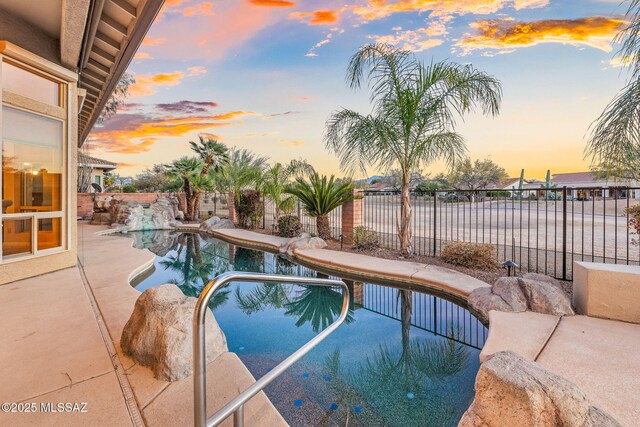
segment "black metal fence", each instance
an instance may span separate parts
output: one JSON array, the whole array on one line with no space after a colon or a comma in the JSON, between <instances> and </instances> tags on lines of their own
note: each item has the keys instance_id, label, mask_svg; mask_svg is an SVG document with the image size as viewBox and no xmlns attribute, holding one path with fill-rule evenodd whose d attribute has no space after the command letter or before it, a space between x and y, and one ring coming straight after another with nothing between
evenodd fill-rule
<instances>
[{"instance_id":1,"label":"black metal fence","mask_svg":"<svg viewBox=\"0 0 640 427\"><path fill-rule=\"evenodd\" d=\"M313 234L317 234L316 219L306 214L299 201L297 199L293 211L288 213L299 217L302 225L303 231ZM277 225L275 207L274 202L268 199L264 199L264 215L262 227L267 230L271 230L275 233L277 230ZM342 207L339 207L330 212L329 219L332 237L338 239L342 232L342 227L341 223L342 215ZM284 215L282 211L280 215Z\"/></svg>"},{"instance_id":2,"label":"black metal fence","mask_svg":"<svg viewBox=\"0 0 640 427\"><path fill-rule=\"evenodd\" d=\"M624 187L606 187L572 188L565 187L553 189L465 190L429 192L412 192L413 249L416 254L438 256L447 242L458 241L493 244L498 261L509 260L516 262L521 270L543 273L564 280L573 280L572 261L630 264L640 264L640 247L636 242L637 237L628 226L630 217L626 209L640 203L640 188ZM400 193L395 191L364 191L363 224L378 233L380 242L385 247L399 249L398 229L400 221Z\"/></svg>"}]
</instances>

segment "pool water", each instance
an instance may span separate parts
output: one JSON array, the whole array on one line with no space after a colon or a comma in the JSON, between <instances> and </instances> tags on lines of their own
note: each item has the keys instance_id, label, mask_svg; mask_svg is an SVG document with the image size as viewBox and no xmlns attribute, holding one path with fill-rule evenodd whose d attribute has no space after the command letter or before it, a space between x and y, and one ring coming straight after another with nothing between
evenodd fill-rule
<instances>
[{"instance_id":1,"label":"pool water","mask_svg":"<svg viewBox=\"0 0 640 427\"><path fill-rule=\"evenodd\" d=\"M375 284L346 281L350 289L351 301L348 319L335 332L266 388L265 392L291 426L455 426L473 398L474 381L479 365L478 355L487 335L487 329L465 309L447 300L422 292ZM342 303L341 290L322 287L243 283L233 283L218 291L209 305L226 336L229 350L236 353L254 376L259 378L327 326L339 315ZM318 277L326 276L274 254L243 248L200 234L166 231L128 233L137 247L149 249L157 255L153 271L131 283L140 291L166 283L175 283L186 295L198 296L205 284L221 273L231 270Z\"/></svg>"}]
</instances>

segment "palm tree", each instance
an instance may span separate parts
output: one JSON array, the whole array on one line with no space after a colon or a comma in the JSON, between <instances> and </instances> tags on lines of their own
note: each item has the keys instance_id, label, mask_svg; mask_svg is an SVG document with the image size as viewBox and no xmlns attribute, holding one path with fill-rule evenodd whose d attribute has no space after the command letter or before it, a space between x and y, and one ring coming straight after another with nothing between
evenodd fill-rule
<instances>
[{"instance_id":1,"label":"palm tree","mask_svg":"<svg viewBox=\"0 0 640 427\"><path fill-rule=\"evenodd\" d=\"M325 141L327 147L339 156L341 168L349 172L359 169L363 171L369 166L385 169L398 166L401 171L401 216L398 228L402 254L406 256L412 254L411 239L412 234L411 223L410 173L437 160L443 160L450 166L461 160L466 152L464 137L455 132L456 118L472 111L478 105L486 115L498 115L501 96L501 84L497 79L468 65L444 62L425 65L417 60L409 51L400 50L384 44L362 46L352 57L347 70L347 83L354 89L359 89L364 79L369 82L373 112L365 116L347 108L334 113L327 122Z\"/></svg>"},{"instance_id":2,"label":"palm tree","mask_svg":"<svg viewBox=\"0 0 640 427\"><path fill-rule=\"evenodd\" d=\"M640 101L640 36L640 0L631 0L626 15L628 24L617 36L615 41L621 44L621 49L617 54L630 69L630 78L626 85L621 91L607 106L601 115L593 124L591 134L585 152L585 157L592 157L592 167L605 168L608 175L619 176L628 176L630 171L637 178L640 174Z\"/></svg>"},{"instance_id":3,"label":"palm tree","mask_svg":"<svg viewBox=\"0 0 640 427\"><path fill-rule=\"evenodd\" d=\"M274 202L274 220L276 224L282 213L288 213L293 209L295 202L294 196L285 196L285 190L291 178L295 176L302 176L313 172L313 167L304 160L293 160L289 163L284 165L279 162L267 169L262 175L259 180L259 187L264 196L268 198Z\"/></svg>"},{"instance_id":4,"label":"palm tree","mask_svg":"<svg viewBox=\"0 0 640 427\"><path fill-rule=\"evenodd\" d=\"M166 166L166 172L168 176L179 180L182 182L181 191L184 192L185 196L184 206L180 206L180 208L185 214L185 219L192 220L195 218L193 209L194 203L194 193L197 189L192 188L192 183L199 174L202 168L202 162L195 158L183 157ZM178 198L179 204L183 202ZM203 183L197 182L198 186Z\"/></svg>"},{"instance_id":5,"label":"palm tree","mask_svg":"<svg viewBox=\"0 0 640 427\"><path fill-rule=\"evenodd\" d=\"M317 231L320 238L325 239L331 238L331 232L328 215L331 211L344 203L353 199L353 183L349 181L336 182L333 174L328 180L326 175L321 176L315 171L309 175L309 183L299 176L293 184L291 184L285 189L285 193L291 194L297 197L302 204L305 212L310 216L316 218Z\"/></svg>"},{"instance_id":6,"label":"palm tree","mask_svg":"<svg viewBox=\"0 0 640 427\"><path fill-rule=\"evenodd\" d=\"M214 172L219 172L229 161L228 151L226 146L215 139L209 138L205 138L200 134L198 142L189 141L192 150L197 154L203 165L200 172L200 177L207 177L210 170ZM198 217L201 194L201 192L196 192L193 202L195 206L194 214Z\"/></svg>"}]
</instances>

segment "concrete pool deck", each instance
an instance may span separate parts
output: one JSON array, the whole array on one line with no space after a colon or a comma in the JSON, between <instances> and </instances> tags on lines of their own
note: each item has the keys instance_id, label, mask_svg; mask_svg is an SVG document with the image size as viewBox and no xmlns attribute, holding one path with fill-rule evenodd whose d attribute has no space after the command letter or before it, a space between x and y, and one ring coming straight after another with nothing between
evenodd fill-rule
<instances>
[{"instance_id":1,"label":"concrete pool deck","mask_svg":"<svg viewBox=\"0 0 640 427\"><path fill-rule=\"evenodd\" d=\"M96 234L109 228L79 223L79 259L83 269L71 268L0 286L0 398L0 402L35 402L38 406L38 413L0 413L0 425L59 425L72 426L101 425L110 426L141 425L158 426L193 425L193 387L192 376L176 382L157 381L149 368L138 365L121 352L119 342L123 327L129 318L140 293L128 284L131 278L152 265L155 255L149 251L132 248L133 241L122 237ZM253 383L254 379L236 355L229 352L218 357L207 366L207 408L210 415ZM264 394L260 392L245 405L245 423L257 426L287 426L284 420ZM86 413L40 413L40 403L87 402ZM222 424L230 427L233 423L230 417ZM86 274L87 288L81 274Z\"/></svg>"},{"instance_id":2,"label":"concrete pool deck","mask_svg":"<svg viewBox=\"0 0 640 427\"><path fill-rule=\"evenodd\" d=\"M96 235L108 227L80 224L79 249L83 271L72 268L0 286L0 402L87 402L87 413L51 414L38 412L34 414L0 413L0 425L150 425L190 425L192 421L192 384L190 378L172 383L156 380L149 369L138 365L122 354L118 344L122 329L129 317L139 293L129 285L130 279L152 265L154 255L148 251L133 248L131 240L116 236ZM593 405L606 410L624 426L636 426L640 412L640 325L581 316L561 318L533 313L509 313L491 312L489 338L481 354L482 359L493 352L510 349L579 385ZM447 269L430 270L423 265L402 261L393 261L329 250L306 250L295 254L297 260L330 270L349 269L376 277L447 292L462 300L477 286L489 286L484 283ZM253 379L234 353L226 353L208 366L209 408L210 413L244 389ZM283 239L244 230L219 230L213 235L233 243L277 252ZM247 405L246 425L287 425L264 395L259 395ZM225 374L231 369L240 373L232 378ZM257 416L257 411L267 408L267 416ZM84 271L88 283L86 287L82 275ZM194 230L198 225L184 228Z\"/></svg>"}]
</instances>

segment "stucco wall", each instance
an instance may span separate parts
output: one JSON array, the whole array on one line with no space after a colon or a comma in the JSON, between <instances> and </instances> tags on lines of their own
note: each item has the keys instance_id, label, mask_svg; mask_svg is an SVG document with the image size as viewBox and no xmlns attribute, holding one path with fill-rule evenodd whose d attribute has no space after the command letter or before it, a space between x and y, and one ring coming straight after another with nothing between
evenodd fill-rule
<instances>
[{"instance_id":1,"label":"stucco wall","mask_svg":"<svg viewBox=\"0 0 640 427\"><path fill-rule=\"evenodd\" d=\"M0 40L6 40L43 58L60 65L60 45L59 40L51 37L38 28L31 25L25 21L11 14L0 8Z\"/></svg>"}]
</instances>

